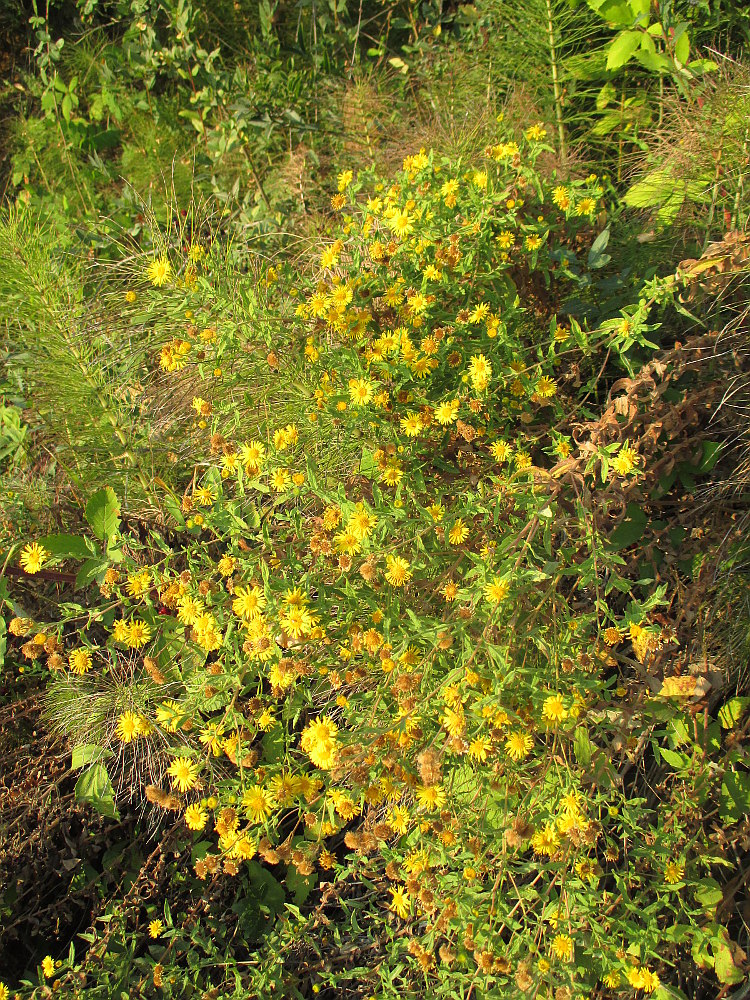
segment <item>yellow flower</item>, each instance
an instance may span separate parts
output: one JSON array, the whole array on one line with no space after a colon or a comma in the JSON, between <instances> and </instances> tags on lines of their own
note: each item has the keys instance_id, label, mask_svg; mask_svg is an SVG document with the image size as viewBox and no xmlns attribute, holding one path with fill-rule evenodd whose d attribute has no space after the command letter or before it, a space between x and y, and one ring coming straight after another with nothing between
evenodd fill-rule
<instances>
[{"instance_id":1,"label":"yellow flower","mask_svg":"<svg viewBox=\"0 0 750 1000\"><path fill-rule=\"evenodd\" d=\"M51 554L42 546L35 542L26 545L23 549L20 559L20 565L28 574L37 574L49 558Z\"/></svg>"},{"instance_id":2,"label":"yellow flower","mask_svg":"<svg viewBox=\"0 0 750 1000\"><path fill-rule=\"evenodd\" d=\"M240 451L240 459L248 475L256 474L261 470L265 455L265 446L259 441L252 441L242 445Z\"/></svg>"},{"instance_id":3,"label":"yellow flower","mask_svg":"<svg viewBox=\"0 0 750 1000\"><path fill-rule=\"evenodd\" d=\"M246 621L251 621L260 616L266 605L266 598L260 587L256 586L251 587L247 586L241 586L236 588L234 592L235 596L232 605L233 611L241 618Z\"/></svg>"},{"instance_id":4,"label":"yellow flower","mask_svg":"<svg viewBox=\"0 0 750 1000\"><path fill-rule=\"evenodd\" d=\"M403 432L409 437L415 437L419 435L423 428L423 423L419 414L415 413L411 413L400 419L400 425Z\"/></svg>"},{"instance_id":5,"label":"yellow flower","mask_svg":"<svg viewBox=\"0 0 750 1000\"><path fill-rule=\"evenodd\" d=\"M559 694L548 695L543 704L542 711L542 715L545 721L550 724L556 724L564 720L568 714L561 697Z\"/></svg>"},{"instance_id":6,"label":"yellow flower","mask_svg":"<svg viewBox=\"0 0 750 1000\"><path fill-rule=\"evenodd\" d=\"M551 951L555 957L564 962L572 962L574 954L574 943L571 937L565 934L556 935L551 944Z\"/></svg>"},{"instance_id":7,"label":"yellow flower","mask_svg":"<svg viewBox=\"0 0 750 1000\"><path fill-rule=\"evenodd\" d=\"M450 529L448 538L451 545L457 545L462 543L468 536L469 530L463 519L459 518L454 523L451 529Z\"/></svg>"},{"instance_id":8,"label":"yellow flower","mask_svg":"<svg viewBox=\"0 0 750 1000\"><path fill-rule=\"evenodd\" d=\"M193 788L196 784L199 771L199 765L195 764L187 757L178 757L173 762L168 769L167 773L172 777L172 786L178 788L180 792L186 792Z\"/></svg>"},{"instance_id":9,"label":"yellow flower","mask_svg":"<svg viewBox=\"0 0 750 1000\"><path fill-rule=\"evenodd\" d=\"M576 207L576 214L580 216L585 215L589 215L593 213L596 207L596 200L590 197L587 197L582 199Z\"/></svg>"},{"instance_id":10,"label":"yellow flower","mask_svg":"<svg viewBox=\"0 0 750 1000\"><path fill-rule=\"evenodd\" d=\"M313 764L322 770L331 770L338 759L338 742L337 738L338 728L334 722L326 717L319 717L305 727L302 733L300 745L302 749L310 758Z\"/></svg>"},{"instance_id":11,"label":"yellow flower","mask_svg":"<svg viewBox=\"0 0 750 1000\"><path fill-rule=\"evenodd\" d=\"M138 714L132 711L127 710L119 715L116 734L121 743L129 743L136 739L140 734L140 727Z\"/></svg>"},{"instance_id":12,"label":"yellow flower","mask_svg":"<svg viewBox=\"0 0 750 1000\"><path fill-rule=\"evenodd\" d=\"M46 978L51 977L54 973L54 961L50 955L46 955L43 959L41 964L43 973Z\"/></svg>"},{"instance_id":13,"label":"yellow flower","mask_svg":"<svg viewBox=\"0 0 750 1000\"><path fill-rule=\"evenodd\" d=\"M627 475L637 469L638 457L637 453L633 450L627 442L620 448L617 455L612 459L611 464L613 471L619 475Z\"/></svg>"},{"instance_id":14,"label":"yellow flower","mask_svg":"<svg viewBox=\"0 0 750 1000\"><path fill-rule=\"evenodd\" d=\"M69 657L69 664L73 673L81 675L86 673L92 668L92 657L90 651L82 648L72 651Z\"/></svg>"},{"instance_id":15,"label":"yellow flower","mask_svg":"<svg viewBox=\"0 0 750 1000\"><path fill-rule=\"evenodd\" d=\"M199 805L195 803L188 806L185 812L185 821L189 829L196 831L203 830L206 825L208 818L208 814L206 810Z\"/></svg>"},{"instance_id":16,"label":"yellow flower","mask_svg":"<svg viewBox=\"0 0 750 1000\"><path fill-rule=\"evenodd\" d=\"M664 878L666 883L672 885L681 881L684 875L684 865L676 861L671 861L666 864L664 871Z\"/></svg>"},{"instance_id":17,"label":"yellow flower","mask_svg":"<svg viewBox=\"0 0 750 1000\"><path fill-rule=\"evenodd\" d=\"M438 784L433 786L423 786L417 789L416 795L417 803L422 810L429 811L440 809L444 806L447 799L445 790Z\"/></svg>"},{"instance_id":18,"label":"yellow flower","mask_svg":"<svg viewBox=\"0 0 750 1000\"><path fill-rule=\"evenodd\" d=\"M487 760L491 745L490 739L486 737L476 737L469 745L469 756L473 759L483 763Z\"/></svg>"},{"instance_id":19,"label":"yellow flower","mask_svg":"<svg viewBox=\"0 0 750 1000\"><path fill-rule=\"evenodd\" d=\"M155 287L163 287L169 280L172 273L171 264L165 255L150 262L147 269L147 277Z\"/></svg>"},{"instance_id":20,"label":"yellow flower","mask_svg":"<svg viewBox=\"0 0 750 1000\"><path fill-rule=\"evenodd\" d=\"M655 991L660 984L660 980L657 974L643 967L637 966L631 966L626 973L626 977L631 986L636 989L642 990L646 993L651 993Z\"/></svg>"},{"instance_id":21,"label":"yellow flower","mask_svg":"<svg viewBox=\"0 0 750 1000\"><path fill-rule=\"evenodd\" d=\"M253 823L259 823L264 822L271 813L274 804L273 799L267 790L262 787L257 785L252 785L243 793L242 804L245 810L247 818Z\"/></svg>"},{"instance_id":22,"label":"yellow flower","mask_svg":"<svg viewBox=\"0 0 750 1000\"><path fill-rule=\"evenodd\" d=\"M510 734L505 744L505 753L515 761L519 762L527 757L530 753L533 746L533 737L529 732L518 731Z\"/></svg>"},{"instance_id":23,"label":"yellow flower","mask_svg":"<svg viewBox=\"0 0 750 1000\"><path fill-rule=\"evenodd\" d=\"M535 391L538 396L542 398L548 398L554 396L556 393L557 389L555 381L551 378L547 376L542 376L538 381L536 385Z\"/></svg>"},{"instance_id":24,"label":"yellow flower","mask_svg":"<svg viewBox=\"0 0 750 1000\"><path fill-rule=\"evenodd\" d=\"M338 174L337 183L338 181L338 191L341 193L345 191L348 186L353 182L353 170L345 170Z\"/></svg>"},{"instance_id":25,"label":"yellow flower","mask_svg":"<svg viewBox=\"0 0 750 1000\"><path fill-rule=\"evenodd\" d=\"M440 425L445 426L453 423L456 419L460 404L458 399L454 399L449 401L444 401L440 403L435 412L435 417Z\"/></svg>"},{"instance_id":26,"label":"yellow flower","mask_svg":"<svg viewBox=\"0 0 750 1000\"><path fill-rule=\"evenodd\" d=\"M158 938L164 929L164 923L159 919L155 919L150 922L148 926L149 934L152 939Z\"/></svg>"},{"instance_id":27,"label":"yellow flower","mask_svg":"<svg viewBox=\"0 0 750 1000\"><path fill-rule=\"evenodd\" d=\"M484 594L487 601L494 604L498 604L507 597L509 590L509 581L500 577L495 576L492 581L486 584L484 588Z\"/></svg>"},{"instance_id":28,"label":"yellow flower","mask_svg":"<svg viewBox=\"0 0 750 1000\"><path fill-rule=\"evenodd\" d=\"M553 189L552 196L554 204L562 210L565 211L571 206L571 200L570 193L565 186L558 186Z\"/></svg>"},{"instance_id":29,"label":"yellow flower","mask_svg":"<svg viewBox=\"0 0 750 1000\"><path fill-rule=\"evenodd\" d=\"M469 375L475 390L479 392L487 388L492 374L492 367L490 361L482 354L472 356L469 366Z\"/></svg>"},{"instance_id":30,"label":"yellow flower","mask_svg":"<svg viewBox=\"0 0 750 1000\"><path fill-rule=\"evenodd\" d=\"M401 918L405 919L409 916L410 910L410 903L408 895L403 887L400 886L395 889L389 889L392 899L389 908Z\"/></svg>"},{"instance_id":31,"label":"yellow flower","mask_svg":"<svg viewBox=\"0 0 750 1000\"><path fill-rule=\"evenodd\" d=\"M526 139L530 141L540 141L547 136L547 132L542 123L537 123L526 129L524 134Z\"/></svg>"},{"instance_id":32,"label":"yellow flower","mask_svg":"<svg viewBox=\"0 0 750 1000\"><path fill-rule=\"evenodd\" d=\"M363 406L370 402L373 396L372 385L366 380L361 378L359 379L351 379L348 384L351 401L354 406Z\"/></svg>"},{"instance_id":33,"label":"yellow flower","mask_svg":"<svg viewBox=\"0 0 750 1000\"><path fill-rule=\"evenodd\" d=\"M150 641L151 637L151 632L150 627L147 623L134 619L127 627L127 634L124 642L130 647L138 649Z\"/></svg>"},{"instance_id":34,"label":"yellow flower","mask_svg":"<svg viewBox=\"0 0 750 1000\"><path fill-rule=\"evenodd\" d=\"M385 576L386 580L393 586L397 587L401 587L411 578L412 574L407 560L401 557L392 555L388 555L386 559L387 569Z\"/></svg>"}]
</instances>

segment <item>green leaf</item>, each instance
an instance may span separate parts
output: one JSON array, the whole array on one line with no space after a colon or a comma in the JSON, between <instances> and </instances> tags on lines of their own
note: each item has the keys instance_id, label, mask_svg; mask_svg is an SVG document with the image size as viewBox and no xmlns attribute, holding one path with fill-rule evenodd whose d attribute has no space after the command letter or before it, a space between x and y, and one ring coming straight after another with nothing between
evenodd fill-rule
<instances>
[{"instance_id":1,"label":"green leaf","mask_svg":"<svg viewBox=\"0 0 750 1000\"><path fill-rule=\"evenodd\" d=\"M108 539L118 530L120 523L120 507L115 492L109 487L105 487L94 494L87 505L85 511L85 516L95 535L102 540Z\"/></svg>"},{"instance_id":2,"label":"green leaf","mask_svg":"<svg viewBox=\"0 0 750 1000\"><path fill-rule=\"evenodd\" d=\"M634 503L629 503L626 508L626 517L612 532L609 539L611 548L618 551L640 540L644 534L647 523L647 518L640 506Z\"/></svg>"},{"instance_id":3,"label":"green leaf","mask_svg":"<svg viewBox=\"0 0 750 1000\"><path fill-rule=\"evenodd\" d=\"M592 758L593 748L587 732L585 728L579 727L576 731L574 739L574 751L576 759L582 767L587 767L590 763Z\"/></svg>"},{"instance_id":4,"label":"green leaf","mask_svg":"<svg viewBox=\"0 0 750 1000\"><path fill-rule=\"evenodd\" d=\"M97 548L80 536L68 534L57 534L47 536L39 541L54 557L62 558L88 559Z\"/></svg>"},{"instance_id":5,"label":"green leaf","mask_svg":"<svg viewBox=\"0 0 750 1000\"><path fill-rule=\"evenodd\" d=\"M720 815L723 820L730 823L737 822L750 812L750 772L727 772L722 783L720 797Z\"/></svg>"},{"instance_id":6,"label":"green leaf","mask_svg":"<svg viewBox=\"0 0 750 1000\"><path fill-rule=\"evenodd\" d=\"M695 897L698 903L708 912L712 910L720 903L723 897L723 892L719 884L715 879L708 877L700 881L697 886L695 892Z\"/></svg>"},{"instance_id":7,"label":"green leaf","mask_svg":"<svg viewBox=\"0 0 750 1000\"><path fill-rule=\"evenodd\" d=\"M723 729L732 729L741 719L750 704L750 697L743 697L735 697L729 700L726 704L722 706L718 713L718 719Z\"/></svg>"},{"instance_id":8,"label":"green leaf","mask_svg":"<svg viewBox=\"0 0 750 1000\"><path fill-rule=\"evenodd\" d=\"M684 770L690 765L691 759L687 756L678 752L664 748L659 748L659 752L663 760L672 767L677 770Z\"/></svg>"},{"instance_id":9,"label":"green leaf","mask_svg":"<svg viewBox=\"0 0 750 1000\"><path fill-rule=\"evenodd\" d=\"M711 471L720 459L723 448L723 444L720 442L704 441L702 447L702 455L700 463L697 470L700 473L705 473Z\"/></svg>"},{"instance_id":10,"label":"green leaf","mask_svg":"<svg viewBox=\"0 0 750 1000\"><path fill-rule=\"evenodd\" d=\"M72 748L71 765L72 769L77 770L94 761L100 761L111 756L111 752L105 751L102 747L95 744L82 744Z\"/></svg>"},{"instance_id":11,"label":"green leaf","mask_svg":"<svg viewBox=\"0 0 750 1000\"><path fill-rule=\"evenodd\" d=\"M589 250L587 261L589 269L597 269L607 264L612 257L604 252L610 239L610 228L608 227L599 234Z\"/></svg>"},{"instance_id":12,"label":"green leaf","mask_svg":"<svg viewBox=\"0 0 750 1000\"><path fill-rule=\"evenodd\" d=\"M119 819L119 813L115 805L114 792L106 767L101 763L97 763L92 767L81 774L75 786L75 801L89 803L105 817Z\"/></svg>"},{"instance_id":13,"label":"green leaf","mask_svg":"<svg viewBox=\"0 0 750 1000\"><path fill-rule=\"evenodd\" d=\"M624 203L630 207L637 208L650 208L659 204L669 196L673 189L674 180L668 171L660 169L650 172L630 187L623 196Z\"/></svg>"},{"instance_id":14,"label":"green leaf","mask_svg":"<svg viewBox=\"0 0 750 1000\"><path fill-rule=\"evenodd\" d=\"M732 985L743 982L745 978L743 971L735 962L728 934L722 927L719 933L712 943L714 954L714 970L720 982Z\"/></svg>"},{"instance_id":15,"label":"green leaf","mask_svg":"<svg viewBox=\"0 0 750 1000\"><path fill-rule=\"evenodd\" d=\"M675 59L684 65L688 62L690 51L690 42L688 34L686 30L679 38L675 44L674 53Z\"/></svg>"},{"instance_id":16,"label":"green leaf","mask_svg":"<svg viewBox=\"0 0 750 1000\"><path fill-rule=\"evenodd\" d=\"M105 572L109 566L109 561L101 558L92 558L86 560L79 569L76 577L75 588L80 589L84 588L90 584L96 579L98 575Z\"/></svg>"},{"instance_id":17,"label":"green leaf","mask_svg":"<svg viewBox=\"0 0 750 1000\"><path fill-rule=\"evenodd\" d=\"M632 57L640 46L641 38L641 33L638 31L624 31L618 34L609 47L606 68L608 71L617 70L626 64Z\"/></svg>"}]
</instances>

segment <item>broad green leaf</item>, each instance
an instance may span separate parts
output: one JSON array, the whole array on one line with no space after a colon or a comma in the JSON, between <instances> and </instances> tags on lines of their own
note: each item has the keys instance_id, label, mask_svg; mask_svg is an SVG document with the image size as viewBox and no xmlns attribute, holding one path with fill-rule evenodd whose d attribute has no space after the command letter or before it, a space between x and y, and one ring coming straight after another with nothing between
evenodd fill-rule
<instances>
[{"instance_id":1,"label":"broad green leaf","mask_svg":"<svg viewBox=\"0 0 750 1000\"><path fill-rule=\"evenodd\" d=\"M85 511L85 516L95 535L102 540L108 539L118 530L120 523L120 507L115 493L110 487L106 487L96 492L87 505Z\"/></svg>"},{"instance_id":2,"label":"broad green leaf","mask_svg":"<svg viewBox=\"0 0 750 1000\"><path fill-rule=\"evenodd\" d=\"M574 751L577 762L583 767L587 767L590 763L592 758L593 747L585 728L579 727L576 731L574 739Z\"/></svg>"},{"instance_id":3,"label":"broad green leaf","mask_svg":"<svg viewBox=\"0 0 750 1000\"><path fill-rule=\"evenodd\" d=\"M695 892L695 897L697 901L707 912L712 910L723 899L723 892L720 885L715 879L708 877L700 881L697 886Z\"/></svg>"},{"instance_id":4,"label":"broad green leaf","mask_svg":"<svg viewBox=\"0 0 750 1000\"><path fill-rule=\"evenodd\" d=\"M660 747L659 752L664 761L676 770L682 770L688 767L691 761L690 757L672 750Z\"/></svg>"},{"instance_id":5,"label":"broad green leaf","mask_svg":"<svg viewBox=\"0 0 750 1000\"><path fill-rule=\"evenodd\" d=\"M67 558L86 559L96 552L96 547L81 536L69 534L57 534L47 536L39 541L53 556L60 558Z\"/></svg>"},{"instance_id":6,"label":"broad green leaf","mask_svg":"<svg viewBox=\"0 0 750 1000\"><path fill-rule=\"evenodd\" d=\"M96 763L89 769L81 774L75 786L75 801L89 803L100 813L109 818L119 819L119 813L115 805L114 792L106 767L101 763Z\"/></svg>"},{"instance_id":7,"label":"broad green leaf","mask_svg":"<svg viewBox=\"0 0 750 1000\"><path fill-rule=\"evenodd\" d=\"M690 51L690 39L686 30L677 41L674 50L675 58L684 65L688 62Z\"/></svg>"},{"instance_id":8,"label":"broad green leaf","mask_svg":"<svg viewBox=\"0 0 750 1000\"><path fill-rule=\"evenodd\" d=\"M647 174L629 188L623 197L624 204L634 208L650 208L659 204L669 196L673 189L674 180L667 170L658 169Z\"/></svg>"},{"instance_id":9,"label":"broad green leaf","mask_svg":"<svg viewBox=\"0 0 750 1000\"><path fill-rule=\"evenodd\" d=\"M606 67L608 71L617 70L626 64L634 54L640 45L641 39L641 33L637 31L623 31L615 37L609 48Z\"/></svg>"},{"instance_id":10,"label":"broad green leaf","mask_svg":"<svg viewBox=\"0 0 750 1000\"><path fill-rule=\"evenodd\" d=\"M719 460L723 449L723 444L720 442L704 441L702 447L702 457L697 471L701 473L706 473L713 469Z\"/></svg>"},{"instance_id":11,"label":"broad green leaf","mask_svg":"<svg viewBox=\"0 0 750 1000\"><path fill-rule=\"evenodd\" d=\"M111 752L105 751L102 747L95 744L84 744L73 747L71 758L71 765L72 769L77 770L94 761L100 761L111 756Z\"/></svg>"},{"instance_id":12,"label":"broad green leaf","mask_svg":"<svg viewBox=\"0 0 750 1000\"><path fill-rule=\"evenodd\" d=\"M640 506L634 503L629 503L626 508L626 517L612 532L609 539L611 547L616 551L623 549L641 539L645 531L647 523L647 518Z\"/></svg>"},{"instance_id":13,"label":"broad green leaf","mask_svg":"<svg viewBox=\"0 0 750 1000\"><path fill-rule=\"evenodd\" d=\"M750 697L734 697L719 709L718 719L723 729L732 729L741 719L750 704Z\"/></svg>"},{"instance_id":14,"label":"broad green leaf","mask_svg":"<svg viewBox=\"0 0 750 1000\"><path fill-rule=\"evenodd\" d=\"M720 815L723 820L729 823L733 823L738 821L750 812L750 772L727 772L722 783L720 797Z\"/></svg>"}]
</instances>

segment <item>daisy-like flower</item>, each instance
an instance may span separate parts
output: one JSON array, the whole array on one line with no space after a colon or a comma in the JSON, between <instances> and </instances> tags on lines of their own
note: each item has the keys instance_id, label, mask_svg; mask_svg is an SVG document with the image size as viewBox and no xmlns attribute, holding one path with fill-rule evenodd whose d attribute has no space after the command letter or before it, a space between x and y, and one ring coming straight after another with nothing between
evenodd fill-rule
<instances>
[{"instance_id":1,"label":"daisy-like flower","mask_svg":"<svg viewBox=\"0 0 750 1000\"><path fill-rule=\"evenodd\" d=\"M421 416L416 413L410 413L403 417L400 422L401 430L409 437L415 437L419 435L423 428L423 422Z\"/></svg>"},{"instance_id":2,"label":"daisy-like flower","mask_svg":"<svg viewBox=\"0 0 750 1000\"><path fill-rule=\"evenodd\" d=\"M127 628L127 634L125 642L129 647L137 649L143 646L151 640L151 633L150 626L146 623L140 620L134 619L129 624Z\"/></svg>"},{"instance_id":3,"label":"daisy-like flower","mask_svg":"<svg viewBox=\"0 0 750 1000\"><path fill-rule=\"evenodd\" d=\"M51 554L42 546L35 542L25 545L22 551L19 562L21 567L29 574L35 574L39 572L45 563L49 559Z\"/></svg>"},{"instance_id":4,"label":"daisy-like flower","mask_svg":"<svg viewBox=\"0 0 750 1000\"><path fill-rule=\"evenodd\" d=\"M468 536L469 530L463 519L459 518L454 523L449 532L448 538L451 545L458 545L464 542Z\"/></svg>"},{"instance_id":5,"label":"daisy-like flower","mask_svg":"<svg viewBox=\"0 0 750 1000\"><path fill-rule=\"evenodd\" d=\"M549 724L555 725L564 720L568 714L560 694L552 694L547 697L544 702L542 708L542 718Z\"/></svg>"},{"instance_id":6,"label":"daisy-like flower","mask_svg":"<svg viewBox=\"0 0 750 1000\"><path fill-rule=\"evenodd\" d=\"M153 919L148 926L149 936L153 939L157 939L161 934L164 929L164 923L159 919Z\"/></svg>"},{"instance_id":7,"label":"daisy-like flower","mask_svg":"<svg viewBox=\"0 0 750 1000\"><path fill-rule=\"evenodd\" d=\"M454 399L449 401L444 401L440 403L435 412L435 418L441 426L449 425L455 422L458 412L460 404L459 399Z\"/></svg>"},{"instance_id":8,"label":"daisy-like flower","mask_svg":"<svg viewBox=\"0 0 750 1000\"><path fill-rule=\"evenodd\" d=\"M492 367L490 361L482 354L472 356L470 361L468 370L470 379L475 390L479 392L487 388L492 375Z\"/></svg>"},{"instance_id":9,"label":"daisy-like flower","mask_svg":"<svg viewBox=\"0 0 750 1000\"><path fill-rule=\"evenodd\" d=\"M571 962L574 955L574 944L573 940L569 935L563 934L556 935L551 944L551 950L554 956L561 961L566 962Z\"/></svg>"},{"instance_id":10,"label":"daisy-like flower","mask_svg":"<svg viewBox=\"0 0 750 1000\"><path fill-rule=\"evenodd\" d=\"M470 757L478 762L483 763L487 760L491 745L491 740L487 737L477 737L470 742L468 752Z\"/></svg>"},{"instance_id":11,"label":"daisy-like flower","mask_svg":"<svg viewBox=\"0 0 750 1000\"><path fill-rule=\"evenodd\" d=\"M291 482L291 476L288 470L284 468L278 468L271 475L271 485L274 491L278 493L282 493L289 489Z\"/></svg>"},{"instance_id":12,"label":"daisy-like flower","mask_svg":"<svg viewBox=\"0 0 750 1000\"><path fill-rule=\"evenodd\" d=\"M50 978L54 973L54 961L50 955L46 955L43 959L41 963L43 973L46 978Z\"/></svg>"},{"instance_id":13,"label":"daisy-like flower","mask_svg":"<svg viewBox=\"0 0 750 1000\"><path fill-rule=\"evenodd\" d=\"M271 813L274 805L273 799L269 792L261 786L252 785L243 793L242 804L247 817L252 823L259 823L264 822Z\"/></svg>"},{"instance_id":14,"label":"daisy-like flower","mask_svg":"<svg viewBox=\"0 0 750 1000\"><path fill-rule=\"evenodd\" d=\"M402 557L392 555L388 555L386 559L387 569L385 576L386 579L392 586L399 587L403 586L412 576L408 561Z\"/></svg>"},{"instance_id":15,"label":"daisy-like flower","mask_svg":"<svg viewBox=\"0 0 750 1000\"><path fill-rule=\"evenodd\" d=\"M335 764L338 758L338 742L337 738L338 728L334 722L326 717L319 717L305 727L302 733L300 744L302 749L310 758L313 764L322 770L330 770Z\"/></svg>"},{"instance_id":16,"label":"daisy-like flower","mask_svg":"<svg viewBox=\"0 0 750 1000\"><path fill-rule=\"evenodd\" d=\"M510 457L512 453L512 446L504 441L496 441L491 446L490 451L493 457L497 462L502 463L506 462Z\"/></svg>"},{"instance_id":17,"label":"daisy-like flower","mask_svg":"<svg viewBox=\"0 0 750 1000\"><path fill-rule=\"evenodd\" d=\"M425 811L433 811L437 809L441 809L445 804L447 800L446 791L439 785L423 786L417 789L416 794L416 799L420 808Z\"/></svg>"},{"instance_id":18,"label":"daisy-like flower","mask_svg":"<svg viewBox=\"0 0 750 1000\"><path fill-rule=\"evenodd\" d=\"M667 884L673 885L681 881L685 873L684 865L677 861L670 861L665 865L664 874L664 879Z\"/></svg>"},{"instance_id":19,"label":"daisy-like flower","mask_svg":"<svg viewBox=\"0 0 750 1000\"><path fill-rule=\"evenodd\" d=\"M517 731L510 734L505 743L505 753L515 761L519 762L529 756L534 742L533 737L530 733L522 731Z\"/></svg>"},{"instance_id":20,"label":"daisy-like flower","mask_svg":"<svg viewBox=\"0 0 750 1000\"><path fill-rule=\"evenodd\" d=\"M235 596L232 604L233 612L246 621L251 621L260 616L266 605L266 597L260 587L256 586L240 586L235 589L234 594Z\"/></svg>"},{"instance_id":21,"label":"daisy-like flower","mask_svg":"<svg viewBox=\"0 0 750 1000\"><path fill-rule=\"evenodd\" d=\"M169 281L172 274L172 267L166 255L151 261L148 266L146 273L149 280L154 287L162 287Z\"/></svg>"},{"instance_id":22,"label":"daisy-like flower","mask_svg":"<svg viewBox=\"0 0 750 1000\"><path fill-rule=\"evenodd\" d=\"M195 803L188 806L185 811L185 820L186 824L190 830L199 831L204 829L207 823L208 815L206 809Z\"/></svg>"},{"instance_id":23,"label":"daisy-like flower","mask_svg":"<svg viewBox=\"0 0 750 1000\"><path fill-rule=\"evenodd\" d=\"M70 668L73 673L81 675L86 673L92 668L92 656L88 649L81 648L72 651L69 656L69 662Z\"/></svg>"},{"instance_id":24,"label":"daisy-like flower","mask_svg":"<svg viewBox=\"0 0 750 1000\"><path fill-rule=\"evenodd\" d=\"M484 586L484 594L487 601L492 604L498 604L507 597L510 588L509 581L498 576L496 576Z\"/></svg>"},{"instance_id":25,"label":"daisy-like flower","mask_svg":"<svg viewBox=\"0 0 750 1000\"><path fill-rule=\"evenodd\" d=\"M242 445L240 451L240 459L248 475L256 474L261 470L265 456L265 447L261 441L252 441Z\"/></svg>"},{"instance_id":26,"label":"daisy-like flower","mask_svg":"<svg viewBox=\"0 0 750 1000\"><path fill-rule=\"evenodd\" d=\"M120 714L116 729L116 734L121 743L130 743L137 739L140 734L140 723L138 714L130 710L126 710Z\"/></svg>"},{"instance_id":27,"label":"daisy-like flower","mask_svg":"<svg viewBox=\"0 0 750 1000\"><path fill-rule=\"evenodd\" d=\"M187 757L178 757L171 764L167 772L172 777L172 785L177 788L180 792L186 792L190 790L195 786L200 768L198 764L194 763Z\"/></svg>"},{"instance_id":28,"label":"daisy-like flower","mask_svg":"<svg viewBox=\"0 0 750 1000\"><path fill-rule=\"evenodd\" d=\"M373 391L371 383L364 379L350 379L348 385L350 398L353 405L358 406L363 406L368 404L371 400L373 396Z\"/></svg>"},{"instance_id":29,"label":"daisy-like flower","mask_svg":"<svg viewBox=\"0 0 750 1000\"><path fill-rule=\"evenodd\" d=\"M535 388L536 395L542 398L550 398L556 394L557 388L555 380L547 376L542 376L538 381Z\"/></svg>"},{"instance_id":30,"label":"daisy-like flower","mask_svg":"<svg viewBox=\"0 0 750 1000\"><path fill-rule=\"evenodd\" d=\"M624 476L629 474L637 469L638 456L634 449L626 442L620 449L618 453L611 461L611 468L616 474Z\"/></svg>"},{"instance_id":31,"label":"daisy-like flower","mask_svg":"<svg viewBox=\"0 0 750 1000\"><path fill-rule=\"evenodd\" d=\"M410 910L410 901L407 892L403 887L400 886L394 889L389 889L392 899L389 908L401 918L405 919L409 916Z\"/></svg>"}]
</instances>

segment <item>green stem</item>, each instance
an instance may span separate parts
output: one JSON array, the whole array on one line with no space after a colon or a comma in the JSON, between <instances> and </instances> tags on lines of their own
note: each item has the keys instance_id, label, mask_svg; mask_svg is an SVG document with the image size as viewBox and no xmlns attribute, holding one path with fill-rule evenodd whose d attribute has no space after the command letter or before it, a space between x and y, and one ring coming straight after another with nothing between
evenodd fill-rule
<instances>
[{"instance_id":1,"label":"green stem","mask_svg":"<svg viewBox=\"0 0 750 1000\"><path fill-rule=\"evenodd\" d=\"M562 93L559 78L559 71L556 47L552 4L551 0L546 0L548 39L552 77L556 119L561 158L565 160L567 156L562 104Z\"/></svg>"}]
</instances>

